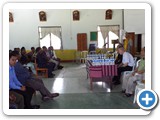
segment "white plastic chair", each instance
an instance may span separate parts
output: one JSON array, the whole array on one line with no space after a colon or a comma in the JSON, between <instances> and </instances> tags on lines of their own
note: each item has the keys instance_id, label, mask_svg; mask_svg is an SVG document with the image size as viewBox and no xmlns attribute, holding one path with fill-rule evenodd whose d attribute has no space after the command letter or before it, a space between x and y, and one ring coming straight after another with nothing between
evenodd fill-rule
<instances>
[{"instance_id":1,"label":"white plastic chair","mask_svg":"<svg viewBox=\"0 0 160 120\"><path fill-rule=\"evenodd\" d=\"M137 67L140 60L137 61L137 57L134 57L134 65L132 69L132 71L125 71L121 73L121 81L123 81L123 79L124 79L126 75L131 74L133 71L134 73L135 68Z\"/></svg>"},{"instance_id":2,"label":"white plastic chair","mask_svg":"<svg viewBox=\"0 0 160 120\"><path fill-rule=\"evenodd\" d=\"M134 98L133 103L136 103L138 92L145 88L145 84L139 81L137 81L137 84L135 90Z\"/></svg>"},{"instance_id":3,"label":"white plastic chair","mask_svg":"<svg viewBox=\"0 0 160 120\"><path fill-rule=\"evenodd\" d=\"M76 58L75 62L77 63L81 63L81 59L80 61L81 56L81 52L80 51L76 51L75 54L75 58Z\"/></svg>"},{"instance_id":4,"label":"white plastic chair","mask_svg":"<svg viewBox=\"0 0 160 120\"><path fill-rule=\"evenodd\" d=\"M86 63L88 51L81 51L80 60L81 63Z\"/></svg>"}]
</instances>

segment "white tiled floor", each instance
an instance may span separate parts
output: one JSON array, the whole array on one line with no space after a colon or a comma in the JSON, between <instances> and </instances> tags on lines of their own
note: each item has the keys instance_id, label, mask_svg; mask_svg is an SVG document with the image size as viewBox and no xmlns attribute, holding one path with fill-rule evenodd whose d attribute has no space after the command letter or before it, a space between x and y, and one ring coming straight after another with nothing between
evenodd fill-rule
<instances>
[{"instance_id":1,"label":"white tiled floor","mask_svg":"<svg viewBox=\"0 0 160 120\"><path fill-rule=\"evenodd\" d=\"M66 63L62 65L64 65L64 69L55 71L53 72L56 74L55 78L49 79L43 79L45 85L49 90L51 92L56 92L60 93L60 96L46 102L41 100L41 96L39 92L38 91L36 95L34 95L32 100L32 104L39 104L41 107L41 109L118 109L129 109L140 108L135 104L133 104L133 97L129 98L128 98L122 93L121 92L121 85L115 86L113 86L113 90L110 93L106 93L110 91L110 90L108 86L104 84L102 86L102 82L94 83L92 92L89 88L89 79L86 79L86 72L85 67L84 65L80 65L73 63Z\"/></svg>"},{"instance_id":2,"label":"white tiled floor","mask_svg":"<svg viewBox=\"0 0 160 120\"><path fill-rule=\"evenodd\" d=\"M55 71L53 72L56 74L55 78L45 79L43 79L45 85L51 92L68 93L84 93L101 92L110 92L110 88L109 88L107 84L101 82L97 82L93 84L93 91L90 90L89 81L89 79L87 79L87 75L86 71L85 66L84 64L68 63L63 63L64 69ZM114 86L112 91L111 92L117 92L121 91L121 86Z\"/></svg>"}]
</instances>

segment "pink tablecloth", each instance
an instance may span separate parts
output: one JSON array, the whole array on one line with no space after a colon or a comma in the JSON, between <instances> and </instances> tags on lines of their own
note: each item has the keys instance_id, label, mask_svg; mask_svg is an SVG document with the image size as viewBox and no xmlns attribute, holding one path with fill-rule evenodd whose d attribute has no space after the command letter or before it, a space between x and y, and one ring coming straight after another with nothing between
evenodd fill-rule
<instances>
[{"instance_id":1,"label":"pink tablecloth","mask_svg":"<svg viewBox=\"0 0 160 120\"><path fill-rule=\"evenodd\" d=\"M88 71L90 78L94 78L107 77L117 76L117 65L107 65L93 66L92 65L90 61L88 61Z\"/></svg>"},{"instance_id":2,"label":"pink tablecloth","mask_svg":"<svg viewBox=\"0 0 160 120\"><path fill-rule=\"evenodd\" d=\"M92 91L92 85L93 87L92 83L95 82L101 81L105 82L109 82L110 87L112 90L112 78L113 76L117 76L117 65L107 65L93 66L91 61L87 61L86 64L86 69L88 74L87 77L87 79L89 74L90 80L90 88Z\"/></svg>"},{"instance_id":3,"label":"pink tablecloth","mask_svg":"<svg viewBox=\"0 0 160 120\"><path fill-rule=\"evenodd\" d=\"M89 76L94 78L101 77L117 76L117 65L103 65L101 66L89 66Z\"/></svg>"}]
</instances>

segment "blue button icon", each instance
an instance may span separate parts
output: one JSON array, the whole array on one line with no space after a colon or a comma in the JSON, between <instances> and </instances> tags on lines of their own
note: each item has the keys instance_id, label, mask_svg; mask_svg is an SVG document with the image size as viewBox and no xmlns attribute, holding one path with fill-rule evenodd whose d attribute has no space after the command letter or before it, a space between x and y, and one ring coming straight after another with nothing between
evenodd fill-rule
<instances>
[{"instance_id":1,"label":"blue button icon","mask_svg":"<svg viewBox=\"0 0 160 120\"><path fill-rule=\"evenodd\" d=\"M137 102L140 107L145 110L149 110L155 107L157 103L158 99L157 101L157 94L152 90L148 90L144 89L140 91L137 96Z\"/></svg>"}]
</instances>

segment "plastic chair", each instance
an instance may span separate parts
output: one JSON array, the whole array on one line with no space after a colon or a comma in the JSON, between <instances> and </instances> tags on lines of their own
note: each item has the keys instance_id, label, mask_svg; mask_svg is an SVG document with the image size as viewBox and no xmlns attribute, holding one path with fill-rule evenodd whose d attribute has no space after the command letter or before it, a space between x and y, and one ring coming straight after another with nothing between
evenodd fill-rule
<instances>
[{"instance_id":1,"label":"plastic chair","mask_svg":"<svg viewBox=\"0 0 160 120\"><path fill-rule=\"evenodd\" d=\"M132 73L133 71L134 73L135 68L137 67L140 60L137 61L137 57L134 57L134 65L132 69L132 71L126 71L122 72L121 75L121 81L123 81L124 77L127 75Z\"/></svg>"},{"instance_id":2,"label":"plastic chair","mask_svg":"<svg viewBox=\"0 0 160 120\"><path fill-rule=\"evenodd\" d=\"M134 98L133 103L136 103L138 92L145 88L145 84L139 81L137 81L137 84L135 90Z\"/></svg>"},{"instance_id":3,"label":"plastic chair","mask_svg":"<svg viewBox=\"0 0 160 120\"><path fill-rule=\"evenodd\" d=\"M86 63L88 51L81 51L80 58L80 62L82 63Z\"/></svg>"},{"instance_id":4,"label":"plastic chair","mask_svg":"<svg viewBox=\"0 0 160 120\"><path fill-rule=\"evenodd\" d=\"M75 62L77 63L81 63L81 59L80 61L81 56L81 52L80 51L76 51L75 55L76 57L74 58L76 58Z\"/></svg>"}]
</instances>

